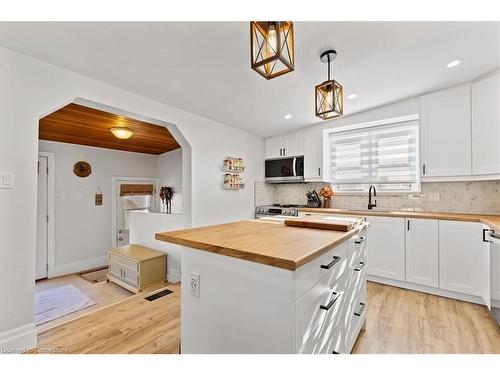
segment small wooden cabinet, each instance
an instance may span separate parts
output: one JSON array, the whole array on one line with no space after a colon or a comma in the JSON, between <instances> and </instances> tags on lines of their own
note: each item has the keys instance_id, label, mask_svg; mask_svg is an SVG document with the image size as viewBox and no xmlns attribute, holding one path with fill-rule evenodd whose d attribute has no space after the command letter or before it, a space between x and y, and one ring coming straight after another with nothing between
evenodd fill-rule
<instances>
[{"instance_id":1,"label":"small wooden cabinet","mask_svg":"<svg viewBox=\"0 0 500 375\"><path fill-rule=\"evenodd\" d=\"M107 276L107 281L111 281L135 293L141 292L145 288L165 281L166 267L166 254L163 252L132 244L112 249L108 251L108 258L109 270Z\"/></svg>"}]
</instances>

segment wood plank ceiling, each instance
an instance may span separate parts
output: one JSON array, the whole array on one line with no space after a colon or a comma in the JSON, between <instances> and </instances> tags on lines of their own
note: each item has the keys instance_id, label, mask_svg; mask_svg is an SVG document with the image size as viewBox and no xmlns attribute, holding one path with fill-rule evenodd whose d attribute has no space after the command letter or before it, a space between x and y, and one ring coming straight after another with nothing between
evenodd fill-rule
<instances>
[{"instance_id":1,"label":"wood plank ceiling","mask_svg":"<svg viewBox=\"0 0 500 375\"><path fill-rule=\"evenodd\" d=\"M164 127L103 111L72 103L46 116L39 121L39 139L74 144L157 155L180 148L180 146L168 130ZM109 130L114 127L127 127L135 133L128 139L118 139Z\"/></svg>"}]
</instances>

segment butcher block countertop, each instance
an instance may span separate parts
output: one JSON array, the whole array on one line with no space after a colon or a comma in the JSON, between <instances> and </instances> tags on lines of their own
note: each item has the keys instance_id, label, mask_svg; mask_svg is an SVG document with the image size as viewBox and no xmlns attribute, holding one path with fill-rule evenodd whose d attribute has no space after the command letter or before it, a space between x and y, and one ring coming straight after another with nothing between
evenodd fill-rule
<instances>
[{"instance_id":1,"label":"butcher block countertop","mask_svg":"<svg viewBox=\"0 0 500 375\"><path fill-rule=\"evenodd\" d=\"M343 232L286 226L282 223L277 223L255 220L249 220L225 224L180 230L156 234L154 238L158 240L246 260L293 271L345 241L368 225L363 224L347 232Z\"/></svg>"},{"instance_id":2,"label":"butcher block countertop","mask_svg":"<svg viewBox=\"0 0 500 375\"><path fill-rule=\"evenodd\" d=\"M436 212L414 211L395 211L373 210L353 210L329 208L300 208L299 211L303 213L328 214L339 214L365 216L380 216L391 217L410 218L433 219L442 220L461 221L480 222L488 226L495 231L500 231L500 215L454 213Z\"/></svg>"}]
</instances>

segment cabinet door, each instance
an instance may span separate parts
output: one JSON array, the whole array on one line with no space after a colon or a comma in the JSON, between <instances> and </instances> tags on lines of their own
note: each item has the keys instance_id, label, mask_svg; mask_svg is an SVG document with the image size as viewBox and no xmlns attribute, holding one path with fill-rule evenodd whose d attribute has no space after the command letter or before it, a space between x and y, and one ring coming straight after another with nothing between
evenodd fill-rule
<instances>
[{"instance_id":1,"label":"cabinet door","mask_svg":"<svg viewBox=\"0 0 500 375\"><path fill-rule=\"evenodd\" d=\"M438 287L439 283L439 270L438 266L439 256L438 246L439 242L438 220L418 219L406 219L406 281L418 284L434 287Z\"/></svg>"},{"instance_id":2,"label":"cabinet door","mask_svg":"<svg viewBox=\"0 0 500 375\"><path fill-rule=\"evenodd\" d=\"M480 223L451 221L439 220L439 287L448 290L482 297L483 293L481 289L483 282L481 273L487 268L481 264L482 257L480 253L483 246L482 239L482 228Z\"/></svg>"},{"instance_id":3,"label":"cabinet door","mask_svg":"<svg viewBox=\"0 0 500 375\"><path fill-rule=\"evenodd\" d=\"M303 133L294 133L296 134L287 135L283 136L283 140L284 156L299 156L304 154L303 141Z\"/></svg>"},{"instance_id":4,"label":"cabinet door","mask_svg":"<svg viewBox=\"0 0 500 375\"><path fill-rule=\"evenodd\" d=\"M500 303L500 243L492 243L490 247L491 277L491 298L496 304Z\"/></svg>"},{"instance_id":5,"label":"cabinet door","mask_svg":"<svg viewBox=\"0 0 500 375\"><path fill-rule=\"evenodd\" d=\"M472 84L472 156L473 168L472 170L474 175L494 174L500 174L500 90L500 72Z\"/></svg>"},{"instance_id":6,"label":"cabinet door","mask_svg":"<svg viewBox=\"0 0 500 375\"><path fill-rule=\"evenodd\" d=\"M307 181L321 181L323 156L322 153L323 149L322 138L322 134L312 133L306 134L304 136L304 176Z\"/></svg>"},{"instance_id":7,"label":"cabinet door","mask_svg":"<svg viewBox=\"0 0 500 375\"><path fill-rule=\"evenodd\" d=\"M466 85L426 95L421 96L420 101L421 161L422 178L428 177L463 176L471 175L471 121L470 86Z\"/></svg>"},{"instance_id":8,"label":"cabinet door","mask_svg":"<svg viewBox=\"0 0 500 375\"><path fill-rule=\"evenodd\" d=\"M405 219L401 218L378 217L370 216L366 220L371 224L368 230L367 251L368 274L396 280L405 281Z\"/></svg>"},{"instance_id":9,"label":"cabinet door","mask_svg":"<svg viewBox=\"0 0 500 375\"><path fill-rule=\"evenodd\" d=\"M281 137L273 137L265 139L265 158L275 158L283 156L283 138Z\"/></svg>"}]
</instances>

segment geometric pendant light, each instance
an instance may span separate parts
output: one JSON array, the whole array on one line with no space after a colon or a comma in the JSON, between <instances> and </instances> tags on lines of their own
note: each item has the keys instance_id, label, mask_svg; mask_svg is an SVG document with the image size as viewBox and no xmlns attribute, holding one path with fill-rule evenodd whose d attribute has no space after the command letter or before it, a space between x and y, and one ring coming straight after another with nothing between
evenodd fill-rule
<instances>
[{"instance_id":1,"label":"geometric pendant light","mask_svg":"<svg viewBox=\"0 0 500 375\"><path fill-rule=\"evenodd\" d=\"M268 80L290 72L294 70L294 45L293 22L289 21L266 21L262 22L252 21L250 24L251 48L251 68L260 74Z\"/></svg>"},{"instance_id":2,"label":"geometric pendant light","mask_svg":"<svg viewBox=\"0 0 500 375\"><path fill-rule=\"evenodd\" d=\"M316 116L320 117L321 119L326 120L341 116L343 115L343 88L337 81L330 79L330 63L336 58L337 54L335 50L328 50L324 52L320 56L321 61L328 64L328 80L315 87L315 96Z\"/></svg>"}]
</instances>

